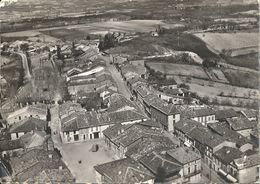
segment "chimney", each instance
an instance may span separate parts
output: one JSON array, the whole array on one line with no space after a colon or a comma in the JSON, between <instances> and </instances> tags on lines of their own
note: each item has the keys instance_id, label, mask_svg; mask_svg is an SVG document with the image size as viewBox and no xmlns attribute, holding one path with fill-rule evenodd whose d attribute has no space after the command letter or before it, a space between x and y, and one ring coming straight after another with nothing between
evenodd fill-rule
<instances>
[{"instance_id":1,"label":"chimney","mask_svg":"<svg viewBox=\"0 0 260 184\"><path fill-rule=\"evenodd\" d=\"M64 169L63 168L62 166L59 166L59 169L60 171Z\"/></svg>"},{"instance_id":2,"label":"chimney","mask_svg":"<svg viewBox=\"0 0 260 184\"><path fill-rule=\"evenodd\" d=\"M228 150L227 149L226 154L229 154L230 152L230 150Z\"/></svg>"},{"instance_id":3,"label":"chimney","mask_svg":"<svg viewBox=\"0 0 260 184\"><path fill-rule=\"evenodd\" d=\"M49 158L52 159L52 154L49 154Z\"/></svg>"}]
</instances>

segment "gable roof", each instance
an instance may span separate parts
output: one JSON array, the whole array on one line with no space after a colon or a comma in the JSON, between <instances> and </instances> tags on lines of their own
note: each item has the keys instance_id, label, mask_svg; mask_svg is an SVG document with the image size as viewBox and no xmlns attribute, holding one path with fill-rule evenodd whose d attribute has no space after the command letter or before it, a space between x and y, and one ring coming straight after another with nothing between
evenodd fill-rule
<instances>
[{"instance_id":1,"label":"gable roof","mask_svg":"<svg viewBox=\"0 0 260 184\"><path fill-rule=\"evenodd\" d=\"M194 161L197 160L201 159L201 157L199 153L197 153L190 148L188 147L180 147L178 148L177 148L167 151L168 156L169 155L175 159L180 163L182 164L186 164Z\"/></svg>"},{"instance_id":2,"label":"gable roof","mask_svg":"<svg viewBox=\"0 0 260 184\"><path fill-rule=\"evenodd\" d=\"M257 118L259 116L259 112L255 110L244 110L240 112L247 118Z\"/></svg>"},{"instance_id":3,"label":"gable roof","mask_svg":"<svg viewBox=\"0 0 260 184\"><path fill-rule=\"evenodd\" d=\"M227 122L233 130L238 131L236 130L252 129L256 127L257 127L257 122L252 122L250 121L246 118L237 118L235 119L226 119Z\"/></svg>"},{"instance_id":4,"label":"gable roof","mask_svg":"<svg viewBox=\"0 0 260 184\"><path fill-rule=\"evenodd\" d=\"M4 140L0 141L0 152L5 151L20 149L24 147L23 143L18 139L14 140Z\"/></svg>"},{"instance_id":5,"label":"gable roof","mask_svg":"<svg viewBox=\"0 0 260 184\"><path fill-rule=\"evenodd\" d=\"M89 111L91 112L75 112L66 117L62 119L61 120L61 127L62 131L76 131L78 130L101 125L103 124L99 121L97 113L93 111Z\"/></svg>"},{"instance_id":6,"label":"gable roof","mask_svg":"<svg viewBox=\"0 0 260 184\"><path fill-rule=\"evenodd\" d=\"M151 179L154 179L154 175L147 169L137 162L132 159L128 158L118 160L99 165L95 166L94 167L95 170L103 176L104 176L111 181L109 182L116 183L140 183L145 182Z\"/></svg>"},{"instance_id":7,"label":"gable roof","mask_svg":"<svg viewBox=\"0 0 260 184\"><path fill-rule=\"evenodd\" d=\"M222 136L221 136L210 131L208 128L204 127L198 127L191 130L191 131L187 133L188 136L193 139L201 143L202 144L206 145L212 148L213 148L226 141L225 140Z\"/></svg>"},{"instance_id":8,"label":"gable roof","mask_svg":"<svg viewBox=\"0 0 260 184\"><path fill-rule=\"evenodd\" d=\"M27 149L30 148L41 146L45 145L44 144L50 136L46 136L48 135L44 132L39 131L35 131L33 132L29 132L24 135L20 138L23 143Z\"/></svg>"},{"instance_id":9,"label":"gable roof","mask_svg":"<svg viewBox=\"0 0 260 184\"><path fill-rule=\"evenodd\" d=\"M215 112L216 116L216 120L224 120L228 118L238 117L238 114L235 110L231 109L225 109L223 110L218 110Z\"/></svg>"},{"instance_id":10,"label":"gable roof","mask_svg":"<svg viewBox=\"0 0 260 184\"><path fill-rule=\"evenodd\" d=\"M199 109L193 109L189 111L188 110L187 116L188 118L203 117L208 116L215 115L215 113L212 109L208 108L203 108Z\"/></svg>"},{"instance_id":11,"label":"gable roof","mask_svg":"<svg viewBox=\"0 0 260 184\"><path fill-rule=\"evenodd\" d=\"M29 132L33 130L39 130L41 131L46 130L48 123L47 121L46 121L31 117L28 118L23 120L22 120L12 125L9 131L11 133L25 132Z\"/></svg>"},{"instance_id":12,"label":"gable roof","mask_svg":"<svg viewBox=\"0 0 260 184\"><path fill-rule=\"evenodd\" d=\"M176 129L184 133L185 134L189 132L195 128L199 127L203 127L204 126L200 123L196 121L192 120L181 120L177 122L176 122L174 126Z\"/></svg>"},{"instance_id":13,"label":"gable roof","mask_svg":"<svg viewBox=\"0 0 260 184\"><path fill-rule=\"evenodd\" d=\"M178 176L180 171L182 167L179 163L175 162L177 161L167 154L163 153L152 152L147 154L143 157L140 160L140 162L154 174L157 175L159 169L163 169L165 172L166 177L168 177L174 175Z\"/></svg>"},{"instance_id":14,"label":"gable roof","mask_svg":"<svg viewBox=\"0 0 260 184\"><path fill-rule=\"evenodd\" d=\"M111 95L110 98L109 105L110 103L109 109L108 107L107 112L114 112L125 108L128 107L128 109L137 109L137 107L133 102L129 100L121 94L115 93Z\"/></svg>"},{"instance_id":15,"label":"gable roof","mask_svg":"<svg viewBox=\"0 0 260 184\"><path fill-rule=\"evenodd\" d=\"M243 165L243 168L247 168L255 166L260 164L260 157L259 153L257 153L252 155L246 156L243 158L239 158L234 160L234 162L237 166L239 165Z\"/></svg>"},{"instance_id":16,"label":"gable roof","mask_svg":"<svg viewBox=\"0 0 260 184\"><path fill-rule=\"evenodd\" d=\"M231 163L234 159L241 158L241 157L243 154L239 149L235 148L228 147L224 146L224 147L220 149L214 153L213 154L216 158L220 160L225 164L226 164L226 165Z\"/></svg>"},{"instance_id":17,"label":"gable roof","mask_svg":"<svg viewBox=\"0 0 260 184\"><path fill-rule=\"evenodd\" d=\"M153 102L151 103L151 107L152 107L158 110L164 114L169 115L181 114L180 113L180 112L174 104L169 104L158 97L159 98L155 98Z\"/></svg>"}]
</instances>

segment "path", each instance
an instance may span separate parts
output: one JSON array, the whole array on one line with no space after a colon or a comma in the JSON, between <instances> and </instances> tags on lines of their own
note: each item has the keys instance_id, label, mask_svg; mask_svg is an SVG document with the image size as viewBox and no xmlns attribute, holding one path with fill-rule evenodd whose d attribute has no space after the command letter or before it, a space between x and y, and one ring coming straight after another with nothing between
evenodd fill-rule
<instances>
[{"instance_id":1,"label":"path","mask_svg":"<svg viewBox=\"0 0 260 184\"><path fill-rule=\"evenodd\" d=\"M60 105L56 104L55 105L51 107L50 111L51 117L50 125L51 131L52 134L51 134L53 142L54 142L54 147L60 150L62 146L61 137L60 139L60 134L59 134L61 131L61 125L59 117L59 106Z\"/></svg>"},{"instance_id":2,"label":"path","mask_svg":"<svg viewBox=\"0 0 260 184\"><path fill-rule=\"evenodd\" d=\"M120 72L118 71L114 65L110 64L111 60L110 62L110 58L111 57L107 56L108 57L100 55L99 57L105 61L106 63L107 68L110 72L113 78L117 85L119 93L120 93L126 97L128 100L132 96L131 93L125 83L122 77Z\"/></svg>"}]
</instances>

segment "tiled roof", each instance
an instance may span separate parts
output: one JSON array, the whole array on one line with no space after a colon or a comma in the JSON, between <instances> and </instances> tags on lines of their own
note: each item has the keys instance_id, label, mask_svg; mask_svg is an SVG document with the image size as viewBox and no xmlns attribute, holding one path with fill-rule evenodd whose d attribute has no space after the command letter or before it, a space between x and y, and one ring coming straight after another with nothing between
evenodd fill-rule
<instances>
[{"instance_id":1,"label":"tiled roof","mask_svg":"<svg viewBox=\"0 0 260 184\"><path fill-rule=\"evenodd\" d=\"M136 66L129 64L125 64L127 65L123 65L121 68L122 73L125 74L129 72L131 72L135 73L139 75L142 75L146 73L146 68L142 66L138 65L140 66Z\"/></svg>"},{"instance_id":2,"label":"tiled roof","mask_svg":"<svg viewBox=\"0 0 260 184\"><path fill-rule=\"evenodd\" d=\"M214 153L214 156L218 159L222 161L225 165L230 164L234 159L241 158L242 154L243 154L239 149L235 148L227 147L226 146L222 148Z\"/></svg>"},{"instance_id":3,"label":"tiled roof","mask_svg":"<svg viewBox=\"0 0 260 184\"><path fill-rule=\"evenodd\" d=\"M159 169L162 168L164 169L166 177L172 176L174 175L178 175L181 169L182 168L180 164L175 161L172 157L165 153L161 153L153 152L151 153L149 153L140 159L140 162L154 174L156 175L157 174Z\"/></svg>"},{"instance_id":4,"label":"tiled roof","mask_svg":"<svg viewBox=\"0 0 260 184\"><path fill-rule=\"evenodd\" d=\"M147 86L141 85L139 85L134 88L137 93L143 98L144 98L148 95L152 93L150 89L149 91L149 88Z\"/></svg>"},{"instance_id":5,"label":"tiled roof","mask_svg":"<svg viewBox=\"0 0 260 184\"><path fill-rule=\"evenodd\" d=\"M246 168L247 168L258 165L260 164L260 157L259 153L255 153L257 154L250 155L245 157L246 158L241 158L235 159L235 163L238 164L243 164L243 167Z\"/></svg>"},{"instance_id":6,"label":"tiled roof","mask_svg":"<svg viewBox=\"0 0 260 184\"><path fill-rule=\"evenodd\" d=\"M146 105L151 105L154 101L155 100L159 98L159 97L153 94L150 94L146 96L143 98L144 103L148 104Z\"/></svg>"},{"instance_id":7,"label":"tiled roof","mask_svg":"<svg viewBox=\"0 0 260 184\"><path fill-rule=\"evenodd\" d=\"M110 102L109 102L110 104L109 109L108 107L107 112L113 112L126 108L124 107L129 107L129 109L137 109L137 106L132 102L122 95L117 93L113 93L115 94L112 94L110 98Z\"/></svg>"},{"instance_id":8,"label":"tiled roof","mask_svg":"<svg viewBox=\"0 0 260 184\"><path fill-rule=\"evenodd\" d=\"M109 113L105 113L101 114L100 121L103 124L111 124L124 123L139 120L143 120L147 119L147 117L139 112L135 110L124 110L122 111L118 111Z\"/></svg>"},{"instance_id":9,"label":"tiled roof","mask_svg":"<svg viewBox=\"0 0 260 184\"><path fill-rule=\"evenodd\" d=\"M187 133L188 136L193 139L201 143L202 144L206 145L212 148L213 148L226 141L225 140L222 136L221 136L210 131L208 128L204 127L198 127L191 130L191 131Z\"/></svg>"},{"instance_id":10,"label":"tiled roof","mask_svg":"<svg viewBox=\"0 0 260 184\"><path fill-rule=\"evenodd\" d=\"M129 79L127 82L131 85L132 85L138 82L145 83L146 83L146 80L142 78L138 77L136 77Z\"/></svg>"},{"instance_id":11,"label":"tiled roof","mask_svg":"<svg viewBox=\"0 0 260 184\"><path fill-rule=\"evenodd\" d=\"M259 112L255 110L243 110L242 113L248 118L255 118L259 116Z\"/></svg>"},{"instance_id":12,"label":"tiled roof","mask_svg":"<svg viewBox=\"0 0 260 184\"><path fill-rule=\"evenodd\" d=\"M24 135L20 138L23 143L27 149L30 148L41 146L45 145L44 144L50 136L47 136L45 132L37 131L33 131L35 132L29 132Z\"/></svg>"},{"instance_id":13,"label":"tiled roof","mask_svg":"<svg viewBox=\"0 0 260 184\"><path fill-rule=\"evenodd\" d=\"M33 130L37 130L42 131L46 130L48 123L47 121L42 120L31 117L28 118L23 120L22 120L12 125L9 131L11 133L25 132L29 132Z\"/></svg>"},{"instance_id":14,"label":"tiled roof","mask_svg":"<svg viewBox=\"0 0 260 184\"><path fill-rule=\"evenodd\" d=\"M182 164L186 164L194 161L197 160L201 159L201 157L199 153L197 153L190 148L186 147L180 147L178 148L177 148L167 151L167 155L168 154L175 159L180 163Z\"/></svg>"},{"instance_id":15,"label":"tiled roof","mask_svg":"<svg viewBox=\"0 0 260 184\"><path fill-rule=\"evenodd\" d=\"M155 176L147 169L137 162L129 158L126 158L122 159L110 162L100 165L94 166L94 169L98 172L103 176L110 180L111 183L142 183L155 178Z\"/></svg>"},{"instance_id":16,"label":"tiled roof","mask_svg":"<svg viewBox=\"0 0 260 184\"><path fill-rule=\"evenodd\" d=\"M176 122L174 126L175 128L179 130L185 134L189 132L193 129L199 127L203 127L203 125L200 125L202 124L198 122L193 120L181 120L177 122Z\"/></svg>"},{"instance_id":17,"label":"tiled roof","mask_svg":"<svg viewBox=\"0 0 260 184\"><path fill-rule=\"evenodd\" d=\"M186 114L188 118L203 117L213 115L216 113L211 109L209 108L202 108L200 109L195 109L188 111L188 113Z\"/></svg>"},{"instance_id":18,"label":"tiled roof","mask_svg":"<svg viewBox=\"0 0 260 184\"><path fill-rule=\"evenodd\" d=\"M23 143L18 139L16 140L6 140L0 141L0 152L5 151L20 149L24 147Z\"/></svg>"},{"instance_id":19,"label":"tiled roof","mask_svg":"<svg viewBox=\"0 0 260 184\"><path fill-rule=\"evenodd\" d=\"M32 105L24 107L13 112L9 114L7 118L9 118L17 116L18 114L25 113L25 112L37 114L42 115L47 115L47 106L44 104L34 104L36 105Z\"/></svg>"},{"instance_id":20,"label":"tiled roof","mask_svg":"<svg viewBox=\"0 0 260 184\"><path fill-rule=\"evenodd\" d=\"M120 123L114 125L110 127L109 127L103 131L103 134L110 139L114 139L115 138L120 134L126 129L130 126L133 126L131 125L123 125Z\"/></svg>"},{"instance_id":21,"label":"tiled roof","mask_svg":"<svg viewBox=\"0 0 260 184\"><path fill-rule=\"evenodd\" d=\"M239 147L245 144L250 143L250 141L245 137L233 130L229 129L227 124L224 122L216 122L218 123L214 123L208 124L208 126L211 130L220 135L224 138L229 141L235 142Z\"/></svg>"},{"instance_id":22,"label":"tiled roof","mask_svg":"<svg viewBox=\"0 0 260 184\"><path fill-rule=\"evenodd\" d=\"M68 101L64 103L59 106L59 115L61 116L72 113L72 112L83 111L84 111L84 110L79 103L77 103L70 101Z\"/></svg>"},{"instance_id":23,"label":"tiled roof","mask_svg":"<svg viewBox=\"0 0 260 184\"><path fill-rule=\"evenodd\" d=\"M164 89L163 92L167 94L174 95L178 95L183 93L182 89L176 88L172 89Z\"/></svg>"},{"instance_id":24,"label":"tiled roof","mask_svg":"<svg viewBox=\"0 0 260 184\"><path fill-rule=\"evenodd\" d=\"M257 127L257 122L252 122L247 119L248 118L238 118L234 119L228 119L226 120L230 126L231 126L233 130L238 131L236 130L252 129Z\"/></svg>"},{"instance_id":25,"label":"tiled roof","mask_svg":"<svg viewBox=\"0 0 260 184\"><path fill-rule=\"evenodd\" d=\"M235 110L231 109L227 109L223 110L217 110L215 113L217 121L218 120L223 120L229 118L237 117L239 116L237 112Z\"/></svg>"},{"instance_id":26,"label":"tiled roof","mask_svg":"<svg viewBox=\"0 0 260 184\"><path fill-rule=\"evenodd\" d=\"M177 146L171 139L163 135L159 134L154 136L144 138L139 142L133 146L128 149L126 153L126 156L133 158L134 160L138 160L144 156L154 151L163 151L168 150L174 148L178 147Z\"/></svg>"},{"instance_id":27,"label":"tiled roof","mask_svg":"<svg viewBox=\"0 0 260 184\"><path fill-rule=\"evenodd\" d=\"M154 120L146 120L148 121L143 121L138 123L141 124L141 125L155 128L161 128L161 124L158 122Z\"/></svg>"},{"instance_id":28,"label":"tiled roof","mask_svg":"<svg viewBox=\"0 0 260 184\"><path fill-rule=\"evenodd\" d=\"M99 121L97 113L93 111L89 112L75 112L66 117L61 120L62 130L63 131L76 131L78 130L101 125L101 122Z\"/></svg>"},{"instance_id":29,"label":"tiled roof","mask_svg":"<svg viewBox=\"0 0 260 184\"><path fill-rule=\"evenodd\" d=\"M180 114L180 112L174 104L169 104L161 99L159 98L156 99L155 98L151 105L151 107L152 107L158 110L167 115L178 114Z\"/></svg>"}]
</instances>

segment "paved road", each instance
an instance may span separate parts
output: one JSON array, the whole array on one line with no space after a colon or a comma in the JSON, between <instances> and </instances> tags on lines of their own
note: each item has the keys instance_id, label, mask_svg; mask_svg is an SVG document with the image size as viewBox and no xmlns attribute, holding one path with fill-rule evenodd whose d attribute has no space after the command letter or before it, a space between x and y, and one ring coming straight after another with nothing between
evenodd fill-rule
<instances>
[{"instance_id":1,"label":"paved road","mask_svg":"<svg viewBox=\"0 0 260 184\"><path fill-rule=\"evenodd\" d=\"M130 99L131 95L132 97L131 93L125 83L125 82L122 77L120 72L118 71L114 65L110 64L111 60L110 62L110 57L108 56L102 56L101 54L100 58L104 60L106 63L107 68L110 72L113 78L117 85L119 93L123 94L127 99Z\"/></svg>"},{"instance_id":2,"label":"paved road","mask_svg":"<svg viewBox=\"0 0 260 184\"><path fill-rule=\"evenodd\" d=\"M32 77L30 72L27 58L25 54L21 52L17 52L16 54L20 55L22 59L23 67L25 75L25 78L28 80L30 80Z\"/></svg>"},{"instance_id":3,"label":"paved road","mask_svg":"<svg viewBox=\"0 0 260 184\"><path fill-rule=\"evenodd\" d=\"M52 134L51 134L53 142L54 142L54 147L60 150L62 146L61 138L60 137L61 125L59 117L59 106L60 105L56 104L55 105L51 107L50 111L51 117L50 126Z\"/></svg>"}]
</instances>

